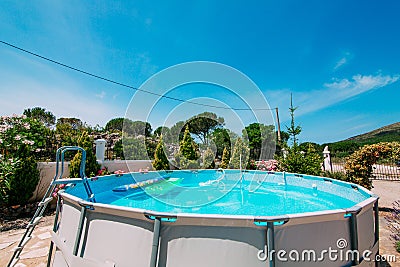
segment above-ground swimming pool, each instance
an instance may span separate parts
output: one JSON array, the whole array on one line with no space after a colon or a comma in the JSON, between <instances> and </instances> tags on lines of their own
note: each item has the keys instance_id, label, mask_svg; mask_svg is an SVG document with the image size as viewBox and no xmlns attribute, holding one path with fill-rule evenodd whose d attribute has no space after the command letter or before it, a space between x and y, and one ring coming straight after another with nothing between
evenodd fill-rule
<instances>
[{"instance_id":1,"label":"above-ground swimming pool","mask_svg":"<svg viewBox=\"0 0 400 267\"><path fill-rule=\"evenodd\" d=\"M125 174L121 176L114 175L88 179L88 184L83 183L71 184L60 195L62 206L53 238L56 249L52 266L168 266L172 267L189 266L349 266L374 266L373 260L378 250L378 230L377 197L360 186L327 178L287 173L231 170L183 170ZM87 186L92 194L93 203L88 201Z\"/></svg>"}]
</instances>

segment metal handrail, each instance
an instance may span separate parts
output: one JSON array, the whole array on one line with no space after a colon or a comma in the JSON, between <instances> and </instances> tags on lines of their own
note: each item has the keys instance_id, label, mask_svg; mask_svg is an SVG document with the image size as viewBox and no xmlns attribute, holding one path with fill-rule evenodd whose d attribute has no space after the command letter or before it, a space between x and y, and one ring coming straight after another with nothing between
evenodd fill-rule
<instances>
[{"instance_id":1,"label":"metal handrail","mask_svg":"<svg viewBox=\"0 0 400 267\"><path fill-rule=\"evenodd\" d=\"M88 196L88 201L95 202L94 195L89 185L87 177L85 173L86 152L83 148L76 146L64 146L57 149L56 156L56 171L55 175L50 184L36 210L32 218L28 224L26 230L14 252L7 266L8 267L12 267L19 261L19 257L23 249L28 242L31 238L32 232L43 216L45 210L47 206L53 199L52 194L57 184L61 184L61 180L63 184L72 183L82 182L83 183ZM81 177L77 179L61 179L64 172L64 156L66 151L78 151L82 153L79 173ZM56 217L56 221L58 216L60 202L58 198L57 204ZM53 247L53 243L51 243L50 250L50 255ZM61 171L60 168L60 163L61 165ZM49 254L49 258L51 257Z\"/></svg>"}]
</instances>

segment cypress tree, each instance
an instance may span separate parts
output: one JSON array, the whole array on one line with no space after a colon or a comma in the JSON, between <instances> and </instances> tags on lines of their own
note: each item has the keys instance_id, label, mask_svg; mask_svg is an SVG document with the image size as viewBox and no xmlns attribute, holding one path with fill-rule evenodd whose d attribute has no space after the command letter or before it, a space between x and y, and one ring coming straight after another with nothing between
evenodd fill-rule
<instances>
[{"instance_id":1,"label":"cypress tree","mask_svg":"<svg viewBox=\"0 0 400 267\"><path fill-rule=\"evenodd\" d=\"M203 157L203 168L208 169L214 169L215 167L214 157L214 153L211 148L207 148L204 152Z\"/></svg>"},{"instance_id":2,"label":"cypress tree","mask_svg":"<svg viewBox=\"0 0 400 267\"><path fill-rule=\"evenodd\" d=\"M241 138L238 138L234 146L234 148L231 159L230 166L235 169L239 169L240 167L240 159L241 157L242 167L243 168L245 168L247 166L247 162L249 158L249 147L243 142Z\"/></svg>"},{"instance_id":3,"label":"cypress tree","mask_svg":"<svg viewBox=\"0 0 400 267\"><path fill-rule=\"evenodd\" d=\"M220 167L224 169L228 168L229 166L230 157L230 153L228 149L226 148L228 147L224 147L223 154L222 153L222 158Z\"/></svg>"},{"instance_id":4,"label":"cypress tree","mask_svg":"<svg viewBox=\"0 0 400 267\"><path fill-rule=\"evenodd\" d=\"M157 170L168 170L169 168L169 162L166 156L165 152L165 148L163 140L163 136L161 135L158 143L155 150L154 157L153 167Z\"/></svg>"},{"instance_id":5,"label":"cypress tree","mask_svg":"<svg viewBox=\"0 0 400 267\"><path fill-rule=\"evenodd\" d=\"M180 148L179 150L180 154L188 160L196 160L197 158L196 148L194 142L194 141L190 134L188 124L185 129L184 135L182 140L180 143Z\"/></svg>"},{"instance_id":6,"label":"cypress tree","mask_svg":"<svg viewBox=\"0 0 400 267\"><path fill-rule=\"evenodd\" d=\"M93 151L93 141L89 136L87 131L84 131L81 135L78 140L78 146L82 147L86 152L86 157L85 172L86 176L91 177L95 176L100 169L100 165L96 162L96 157ZM82 153L78 152L74 157L71 162L70 165L70 176L73 177L80 177L80 173L79 173L82 155Z\"/></svg>"}]
</instances>

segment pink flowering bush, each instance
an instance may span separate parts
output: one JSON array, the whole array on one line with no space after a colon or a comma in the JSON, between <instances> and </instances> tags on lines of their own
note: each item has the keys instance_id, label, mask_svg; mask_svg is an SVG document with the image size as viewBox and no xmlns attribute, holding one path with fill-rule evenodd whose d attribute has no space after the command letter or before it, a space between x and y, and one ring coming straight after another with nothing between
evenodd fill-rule
<instances>
[{"instance_id":1,"label":"pink flowering bush","mask_svg":"<svg viewBox=\"0 0 400 267\"><path fill-rule=\"evenodd\" d=\"M278 168L278 161L276 160L266 160L268 161L263 160L258 162L257 163L257 170L270 171L276 171Z\"/></svg>"},{"instance_id":2,"label":"pink flowering bush","mask_svg":"<svg viewBox=\"0 0 400 267\"><path fill-rule=\"evenodd\" d=\"M97 176L101 176L108 175L111 173L109 172L107 167L102 167L99 171L98 169Z\"/></svg>"},{"instance_id":3,"label":"pink flowering bush","mask_svg":"<svg viewBox=\"0 0 400 267\"><path fill-rule=\"evenodd\" d=\"M0 199L0 205L22 205L27 203L37 185L39 178L39 173L36 160L40 157L40 153L45 149L49 129L46 128L43 123L24 116L12 115L14 116L4 116L0 117L0 155L2 162L0 165L1 178L0 179L2 195Z\"/></svg>"},{"instance_id":4,"label":"pink flowering bush","mask_svg":"<svg viewBox=\"0 0 400 267\"><path fill-rule=\"evenodd\" d=\"M42 122L27 117L23 115L21 116L14 115L9 117L5 116L0 116L0 154L4 156L5 158L22 157L21 153L30 152L28 153L36 158L38 158L41 151L45 150L47 138L49 134L49 129L46 128Z\"/></svg>"}]
</instances>

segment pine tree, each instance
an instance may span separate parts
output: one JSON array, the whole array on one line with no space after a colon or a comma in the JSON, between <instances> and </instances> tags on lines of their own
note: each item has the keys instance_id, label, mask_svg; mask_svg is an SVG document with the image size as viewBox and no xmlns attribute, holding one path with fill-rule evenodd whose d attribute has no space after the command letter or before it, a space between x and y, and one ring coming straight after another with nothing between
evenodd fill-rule
<instances>
[{"instance_id":1,"label":"pine tree","mask_svg":"<svg viewBox=\"0 0 400 267\"><path fill-rule=\"evenodd\" d=\"M292 97L292 93L291 95L290 104L289 113L290 111L291 121L291 125L290 127L286 127L288 132L292 139L293 145L293 147L297 148L297 137L301 132L301 126L296 126L295 123L294 114L295 110L299 107L293 107Z\"/></svg>"},{"instance_id":2,"label":"pine tree","mask_svg":"<svg viewBox=\"0 0 400 267\"><path fill-rule=\"evenodd\" d=\"M157 170L168 170L169 168L169 162L166 156L165 152L165 148L162 134L161 134L160 138L155 150L154 157L153 167Z\"/></svg>"},{"instance_id":3,"label":"pine tree","mask_svg":"<svg viewBox=\"0 0 400 267\"><path fill-rule=\"evenodd\" d=\"M247 166L247 162L249 158L249 147L243 142L241 138L238 138L234 146L234 151L233 149L232 157L230 163L230 167L235 169L239 169L240 167L240 162L242 163L241 165L243 169Z\"/></svg>"},{"instance_id":4,"label":"pine tree","mask_svg":"<svg viewBox=\"0 0 400 267\"><path fill-rule=\"evenodd\" d=\"M224 147L223 154L222 153L222 158L220 167L224 169L228 168L229 167L230 155L230 151L226 148L228 147Z\"/></svg>"},{"instance_id":5,"label":"pine tree","mask_svg":"<svg viewBox=\"0 0 400 267\"><path fill-rule=\"evenodd\" d=\"M293 107L292 96L291 97L290 106L289 110L291 118L291 126L286 128L292 140L292 146L286 146L286 152L284 156L278 157L279 165L279 170L288 172L305 174L314 175L320 175L321 171L321 166L323 159L312 145L309 145L306 151L301 151L300 147L297 142L298 142L297 136L301 133L302 129L300 126L296 126L295 121L295 117L294 113L297 107Z\"/></svg>"}]
</instances>

